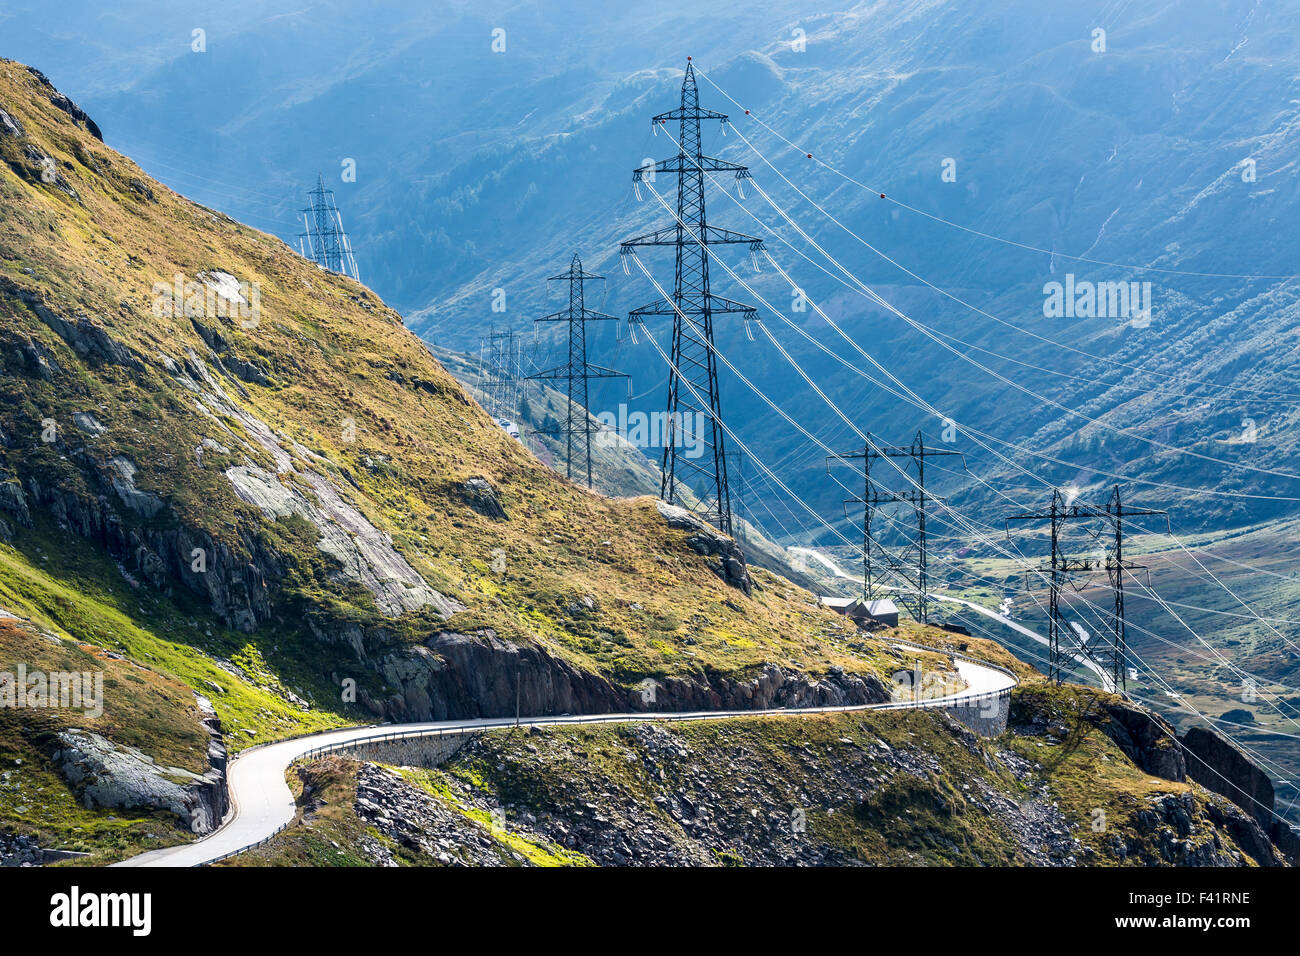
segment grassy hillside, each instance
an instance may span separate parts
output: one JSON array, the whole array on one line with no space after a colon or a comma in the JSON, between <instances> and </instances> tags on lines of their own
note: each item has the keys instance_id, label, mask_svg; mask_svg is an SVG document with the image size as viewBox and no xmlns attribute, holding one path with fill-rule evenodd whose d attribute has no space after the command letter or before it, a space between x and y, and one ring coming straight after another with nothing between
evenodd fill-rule
<instances>
[{"instance_id":1,"label":"grassy hillside","mask_svg":"<svg viewBox=\"0 0 1300 956\"><path fill-rule=\"evenodd\" d=\"M696 531L670 527L651 499L607 499L567 482L504 434L373 292L305 261L279 241L171 193L100 142L94 124L33 70L0 62L0 605L83 654L117 654L168 688L154 718L175 731L159 734L118 682L107 691L104 736L163 762L193 758L193 690L212 700L233 752L250 743L348 722L512 709L522 680L527 707L559 707L547 689L557 674L612 708L648 679L682 681L698 701L776 667L793 687L860 677L886 680L902 659L861 636L783 577L751 568L751 591L726 580ZM2 711L5 755L48 772L51 744L19 712ZM62 839L71 831L3 802L4 823ZM452 660L435 639L465 634L484 657ZM0 643L5 663L27 659L30 643L10 627Z\"/></svg>"},{"instance_id":2,"label":"grassy hillside","mask_svg":"<svg viewBox=\"0 0 1300 956\"><path fill-rule=\"evenodd\" d=\"M215 545L241 550L253 535L264 535L289 558L284 591L360 621L381 620L379 611L363 592L335 588L307 530L283 519L275 529L235 494L224 472L241 464L277 472L286 485L318 474L346 495L433 588L468 607L456 623L493 625L512 638L549 641L579 661L636 676L681 666L680 654L649 634L697 637L697 656L720 667L740 668L777 654L802 657L813 669L834 662L860 667L822 639L834 620L807 608L807 598L771 582L740 610L727 606L737 595L683 548L647 501L608 501L557 479L489 421L392 313L361 286L304 262L278 241L196 206L145 178L133 164L108 150L48 101L50 91L18 64L0 69L0 104L23 124L26 136L0 139L3 150L3 305L8 353L30 343L50 356L61 371L45 381L5 355L5 468L8 475L89 490L88 475L116 457L135 464L134 486L165 505L153 521L206 530ZM221 336L224 369L190 318L155 314L153 284L221 271L260 288L261 317L251 329L236 320L199 318ZM82 317L130 353L130 366L78 356L36 312L41 307L70 322ZM469 509L457 489L466 479L482 476L493 485L510 519L496 522ZM563 610L567 600L589 594L601 602L600 628L576 621ZM199 400L166 359L179 366L192 355L208 370ZM26 156L32 147L51 157L75 196L41 178L42 165ZM239 379L231 370L235 363L257 365L264 383ZM77 416L92 416L104 429L96 435L77 428ZM491 571L496 548L505 552L505 571ZM44 421L55 423L55 441L40 440Z\"/></svg>"}]
</instances>

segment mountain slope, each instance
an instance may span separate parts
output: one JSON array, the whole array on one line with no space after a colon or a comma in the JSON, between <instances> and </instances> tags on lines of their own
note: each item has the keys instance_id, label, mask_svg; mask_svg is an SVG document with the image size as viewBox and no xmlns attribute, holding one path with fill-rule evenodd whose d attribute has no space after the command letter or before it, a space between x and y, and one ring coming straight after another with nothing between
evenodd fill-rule
<instances>
[{"instance_id":1,"label":"mountain slope","mask_svg":"<svg viewBox=\"0 0 1300 956\"><path fill-rule=\"evenodd\" d=\"M872 245L925 279L1029 334L967 309L890 264L820 215L736 138L709 137L707 149L752 166L757 180L842 263L923 322L1006 359L956 348L1051 401L1017 391L948 352L770 239L797 281L861 343L946 415L1066 462L1059 465L1009 453L1045 481L1097 491L1111 473L1197 489L1300 497L1294 482L1171 453L1111 427L1218 458L1285 471L1294 456L1297 305L1291 283L1177 275L1178 271L1290 276L1298 251L1287 225L1295 215L1295 12L1285 7L1204 0L1118 9L1099 0L1050 11L1030 0L990 7L935 0L851 4L841 11L815 13L794 1L741 10L720 2L624 9L575 0L566 16L513 4L453 4L433 18L421 3L395 3L381 24L353 4L233 4L199 55L186 40L202 19L179 9L159 18L135 2L110 10L74 3L69 20L90 25L101 46L91 58L39 16L40 3L14 4L10 42L58 66L60 83L87 94L113 140L197 197L288 238L296 234L305 185L355 158L358 179L335 183L367 279L429 339L473 352L488 323L524 325L550 309L543 282L578 249L593 270L611 275L603 310L617 314L655 297L647 282L616 269L616 243L667 218L654 200L632 201L630 170L676 150L647 120L673 103L687 53L755 118L703 83L704 105L732 112L741 131L791 180ZM724 373L724 414L743 439L823 514L839 514L840 491L819 466L822 454ZM892 442L944 424L839 367L770 316L769 325L859 425ZM720 347L796 418L836 447L858 441L767 346L720 322ZM1111 318L1048 318L1042 288L1069 272L1086 281L1151 280L1155 315L1147 328ZM1151 505L1175 504L1179 526L1235 527L1295 510L1294 504L1150 489ZM665 371L656 354L605 339L597 347L603 363L635 373L641 410L658 410ZM717 190L709 198L713 222L766 236L751 211L801 250L817 257L753 192L741 208ZM1001 464L960 432L955 441L983 476L1024 502L1042 499L1040 483ZM741 272L774 307L849 360L856 355L809 312L796 313L783 280ZM936 484L989 521L1000 520L1005 502L958 476ZM862 190L824 171L768 134L758 118L871 188ZM954 229L877 197L880 190L923 212L1051 252L1044 255ZM757 492L803 541L818 529L760 485ZM1153 273L1072 260L1069 256L1177 270ZM621 398L600 389L593 411L614 410ZM719 292L753 298L718 270ZM492 29L507 31L506 51L492 53ZM506 290L506 313L492 312L494 289ZM665 279L668 260L649 263Z\"/></svg>"},{"instance_id":2,"label":"mountain slope","mask_svg":"<svg viewBox=\"0 0 1300 956\"><path fill-rule=\"evenodd\" d=\"M6 162L4 256L6 467L31 508L47 507L69 527L101 541L148 585L193 593L236 631L290 623L283 601L313 608L303 624L324 640L404 639L442 625L492 627L507 640L545 644L557 658L630 681L708 666L736 675L770 657L798 657L814 673L836 663L864 669L820 636L839 622L806 607L807 598L771 579L747 595L743 567L716 574L647 501L615 501L592 495L558 478L497 428L392 313L362 287L304 262L277 241L194 205L149 181L50 102L53 90L18 65L6 64L2 102L23 130L0 140ZM697 640L696 664L640 638L654 630ZM239 295L258 305L246 315L215 291ZM694 532L700 549L726 547L706 533ZM188 297L180 309L172 292L178 275ZM52 183L41 179L47 156L56 164Z\"/></svg>"},{"instance_id":3,"label":"mountain slope","mask_svg":"<svg viewBox=\"0 0 1300 956\"><path fill-rule=\"evenodd\" d=\"M96 124L36 71L0 60L0 607L0 672L23 667L104 670L103 715L0 709L1 809L4 850L31 856L32 841L114 858L210 830L221 817L225 755L261 741L344 723L470 715L865 702L885 699L893 672L918 666L949 687L959 679L947 653L901 652L815 605L811 595L777 575L748 567L732 542L651 499L605 499L561 479L494 424L392 311L360 284L314 267L276 240L174 194L102 144ZM905 628L913 636L943 642L941 633Z\"/></svg>"}]
</instances>

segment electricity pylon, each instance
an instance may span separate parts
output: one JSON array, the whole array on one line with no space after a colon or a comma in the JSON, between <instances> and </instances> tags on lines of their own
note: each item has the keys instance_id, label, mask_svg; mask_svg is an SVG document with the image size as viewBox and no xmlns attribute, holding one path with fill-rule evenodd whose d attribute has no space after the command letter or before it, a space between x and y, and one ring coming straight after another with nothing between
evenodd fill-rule
<instances>
[{"instance_id":1,"label":"electricity pylon","mask_svg":"<svg viewBox=\"0 0 1300 956\"><path fill-rule=\"evenodd\" d=\"M911 585L913 592L897 591L899 600L919 623L928 624L928 560L927 505L932 502L941 504L943 499L927 492L925 486L925 463L927 458L942 456L963 456L961 452L925 446L923 433L918 431L911 446L885 446L874 443L868 433L862 452L828 456L827 467L834 461L862 460L863 464L863 496L845 500L846 516L848 504L861 504L863 508L863 594L865 603L875 600L872 558L873 551L881 554L885 568ZM917 531L916 544L899 551L884 548L873 536L873 515L880 507L905 503L912 505ZM872 478L871 462L884 459L907 459L907 464L895 467L900 477L910 476L914 484L909 491L877 490L872 486L884 484L879 477Z\"/></svg>"},{"instance_id":2,"label":"electricity pylon","mask_svg":"<svg viewBox=\"0 0 1300 956\"><path fill-rule=\"evenodd\" d=\"M488 397L489 410L493 417L499 419L513 419L517 416L521 395L522 359L518 333L512 330L499 332L494 330L488 334L483 344L487 349L487 357L481 360L481 389Z\"/></svg>"},{"instance_id":3,"label":"electricity pylon","mask_svg":"<svg viewBox=\"0 0 1300 956\"><path fill-rule=\"evenodd\" d=\"M1091 662L1107 690L1122 692L1126 689L1126 627L1124 601L1124 573L1141 567L1123 558L1124 518L1142 516L1168 516L1163 510L1126 508L1123 504L1118 484L1105 507L1067 502L1059 490L1054 490L1051 504L1047 512L1015 514L1006 521L1049 521L1050 549L1049 565L1039 573L1046 572L1049 586L1049 679L1060 684L1084 660ZM1071 575L1080 572L1091 572L1102 568L1106 570L1114 598L1110 638L1090 644L1076 636L1071 647L1061 647L1062 615L1060 601L1061 585L1070 583ZM1102 561L1067 557L1061 541L1067 523L1079 520L1101 521L1109 525L1112 540Z\"/></svg>"},{"instance_id":4,"label":"electricity pylon","mask_svg":"<svg viewBox=\"0 0 1300 956\"><path fill-rule=\"evenodd\" d=\"M1122 692L1127 690L1127 673L1126 626L1124 600L1124 575L1126 571L1143 567L1126 561L1123 556L1124 532L1124 518L1139 516L1164 516L1168 525L1168 512L1158 510L1126 508L1122 503L1120 489L1117 484L1106 507L1113 523L1113 546L1107 555L1106 567L1114 598L1114 609L1112 617L1112 643L1104 648L1098 663L1109 670L1117 690Z\"/></svg>"},{"instance_id":5,"label":"electricity pylon","mask_svg":"<svg viewBox=\"0 0 1300 956\"><path fill-rule=\"evenodd\" d=\"M359 273L349 238L344 230L340 213L335 202L333 190L325 189L322 176L318 174L317 187L308 193L310 204L307 209L302 210L306 231L299 235L300 254L314 261L328 270L350 276L360 282Z\"/></svg>"},{"instance_id":6,"label":"electricity pylon","mask_svg":"<svg viewBox=\"0 0 1300 956\"><path fill-rule=\"evenodd\" d=\"M535 320L536 323L563 322L568 323L568 359L565 364L526 376L531 380L561 380L566 383L567 415L559 430L565 436L566 458L566 477L572 480L576 443L580 467L585 462L586 485L590 489L593 484L591 450L591 438L594 424L588 408L588 387L590 379L626 378L625 373L590 364L587 360L586 327L587 322L616 321L616 317L585 308L585 282L603 277L584 272L579 256L575 252L568 272L552 277L547 281L567 280L569 285L569 304L567 308Z\"/></svg>"},{"instance_id":7,"label":"electricity pylon","mask_svg":"<svg viewBox=\"0 0 1300 956\"><path fill-rule=\"evenodd\" d=\"M726 172L747 176L747 167L706 156L702 153L701 120L727 122L727 115L700 108L694 70L689 59L677 109L653 117L654 129L676 120L679 126L678 153L674 157L634 170L634 182L653 182L655 172L677 174L676 223L621 244L621 254L633 255L638 247L673 246L677 255L672 300L660 299L628 314L632 324L653 316L674 316L667 411L668 435L664 438L661 495L667 502L689 506L724 533L731 534L732 517L713 337L713 316L739 312L748 320L758 317L754 308L711 293L709 274L709 246L744 243L755 255L762 250L762 240L707 224L704 185L705 172ZM679 432L690 428L703 419L706 434L699 436L709 453L698 462L678 453ZM678 500L678 483L689 485L692 477L702 478L702 493L694 504Z\"/></svg>"}]
</instances>

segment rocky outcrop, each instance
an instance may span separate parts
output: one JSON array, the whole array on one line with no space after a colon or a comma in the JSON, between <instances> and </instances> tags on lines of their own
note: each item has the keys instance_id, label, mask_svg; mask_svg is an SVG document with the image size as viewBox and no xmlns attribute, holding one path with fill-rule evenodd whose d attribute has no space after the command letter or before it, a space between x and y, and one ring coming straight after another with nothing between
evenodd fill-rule
<instances>
[{"instance_id":1,"label":"rocky outcrop","mask_svg":"<svg viewBox=\"0 0 1300 956\"><path fill-rule=\"evenodd\" d=\"M1178 782L1185 781L1186 769L1173 727L1158 716L1114 696L1087 693L1077 710L1062 711L1051 705L1038 688L1023 685L1012 696L1009 720L1010 729L1019 734L1066 740L1076 735L1081 727L1095 727L1107 736L1130 760L1147 774Z\"/></svg>"},{"instance_id":2,"label":"rocky outcrop","mask_svg":"<svg viewBox=\"0 0 1300 956\"><path fill-rule=\"evenodd\" d=\"M218 330L201 322L196 318L191 317L191 323L210 350L212 360L217 363L243 381L266 387L271 384L266 370L256 362L242 358L231 350L229 343Z\"/></svg>"},{"instance_id":3,"label":"rocky outcrop","mask_svg":"<svg viewBox=\"0 0 1300 956\"><path fill-rule=\"evenodd\" d=\"M700 556L718 558L708 566L725 582L750 597L754 582L748 573L744 555L734 540L708 525L686 509L660 501L656 505L670 528L687 532L686 544Z\"/></svg>"},{"instance_id":4,"label":"rocky outcrop","mask_svg":"<svg viewBox=\"0 0 1300 956\"><path fill-rule=\"evenodd\" d=\"M29 66L28 70L44 87L50 103L67 114L72 120L82 126L99 141L103 141L102 132L95 122L74 102L64 94L58 91L44 74L40 70Z\"/></svg>"},{"instance_id":5,"label":"rocky outcrop","mask_svg":"<svg viewBox=\"0 0 1300 956\"><path fill-rule=\"evenodd\" d=\"M1226 833L1258 866L1277 866L1283 862L1272 846L1265 832L1247 815L1212 801L1206 801L1202 810L1191 792L1167 794L1148 798L1145 807L1134 814L1132 822L1143 844L1137 858L1148 865L1215 867L1242 865L1243 860L1220 837L1220 832Z\"/></svg>"},{"instance_id":6,"label":"rocky outcrop","mask_svg":"<svg viewBox=\"0 0 1300 956\"><path fill-rule=\"evenodd\" d=\"M1230 743L1212 731L1202 727L1192 727L1179 739L1186 754L1188 775L1206 788L1225 797L1244 810L1265 828L1273 822L1274 788L1267 774Z\"/></svg>"},{"instance_id":7,"label":"rocky outcrop","mask_svg":"<svg viewBox=\"0 0 1300 956\"><path fill-rule=\"evenodd\" d=\"M128 486L122 471L107 463L98 464L81 455L82 472L92 491L70 484L49 484L30 474L23 482L28 504L45 508L62 529L102 545L110 555L165 595L177 580L193 593L207 599L214 611L231 628L250 632L271 616L269 585L284 576L283 560L248 531L240 531L234 542L217 541L208 532L178 525L130 523L112 502L121 500L128 516L132 513L121 496L132 498L134 471ZM202 554L202 563L196 567L195 554ZM150 507L147 499L138 503Z\"/></svg>"},{"instance_id":8,"label":"rocky outcrop","mask_svg":"<svg viewBox=\"0 0 1300 956\"><path fill-rule=\"evenodd\" d=\"M1284 858L1293 863L1300 862L1300 836L1275 813L1275 790L1268 774L1231 743L1207 728L1191 727L1179 740L1185 753L1188 776L1206 788L1225 797L1247 814L1254 827L1235 824L1234 837L1253 856L1261 860L1264 852L1258 848L1259 842L1271 843Z\"/></svg>"},{"instance_id":9,"label":"rocky outcrop","mask_svg":"<svg viewBox=\"0 0 1300 956\"><path fill-rule=\"evenodd\" d=\"M219 724L209 704L203 720L213 738L208 749L209 769L201 775L181 768L161 766L151 757L136 748L117 744L96 733L75 729L56 733L57 746L52 758L61 775L80 797L87 808L125 809L162 809L174 813L185 828L198 835L207 834L219 826L228 808L228 797L225 774L226 753L219 736Z\"/></svg>"},{"instance_id":10,"label":"rocky outcrop","mask_svg":"<svg viewBox=\"0 0 1300 956\"><path fill-rule=\"evenodd\" d=\"M20 482L15 479L8 479L0 483L0 510L9 513L21 527L30 528L32 524L29 507Z\"/></svg>"},{"instance_id":11,"label":"rocky outcrop","mask_svg":"<svg viewBox=\"0 0 1300 956\"><path fill-rule=\"evenodd\" d=\"M535 645L515 645L490 630L470 634L442 631L428 637L423 644L378 648L377 653L369 652L359 634L350 642L363 653L362 662L377 671L392 692L378 697L361 688L358 701L376 714L393 721L438 720L457 717L506 716L519 712L526 716L565 713L603 713L618 709L626 696L601 677L579 668Z\"/></svg>"},{"instance_id":12,"label":"rocky outcrop","mask_svg":"<svg viewBox=\"0 0 1300 956\"><path fill-rule=\"evenodd\" d=\"M12 115L2 107L0 107L0 137L22 137L26 135L23 127L16 117Z\"/></svg>"},{"instance_id":13,"label":"rocky outcrop","mask_svg":"<svg viewBox=\"0 0 1300 956\"><path fill-rule=\"evenodd\" d=\"M131 350L117 341L103 328L84 315L68 319L61 317L43 307L35 311L77 354L92 361L118 365L140 370L143 366Z\"/></svg>"},{"instance_id":14,"label":"rocky outcrop","mask_svg":"<svg viewBox=\"0 0 1300 956\"><path fill-rule=\"evenodd\" d=\"M462 497L472 510L481 515L496 520L508 520L508 515L503 506L496 490L484 477L473 477L460 484L460 492Z\"/></svg>"},{"instance_id":15,"label":"rocky outcrop","mask_svg":"<svg viewBox=\"0 0 1300 956\"><path fill-rule=\"evenodd\" d=\"M256 507L272 520L297 514L312 524L319 534L316 547L337 560L337 579L360 584L371 592L379 609L387 615L396 617L407 611L432 605L444 618L464 609L462 605L429 587L420 575L393 546L392 537L380 531L356 508L344 499L336 487L326 478L311 471L298 473L310 486L314 494L310 497L296 484L286 484L273 474L252 464L228 468L225 473L239 499Z\"/></svg>"},{"instance_id":16,"label":"rocky outcrop","mask_svg":"<svg viewBox=\"0 0 1300 956\"><path fill-rule=\"evenodd\" d=\"M1106 718L1098 722L1101 729L1144 772L1167 780L1183 782L1187 775L1187 766L1180 748L1177 744L1175 731L1168 722L1144 709L1120 700L1114 700L1105 704Z\"/></svg>"},{"instance_id":17,"label":"rocky outcrop","mask_svg":"<svg viewBox=\"0 0 1300 956\"><path fill-rule=\"evenodd\" d=\"M542 716L568 713L651 712L852 705L888 701L889 689L875 675L853 676L836 667L820 679L770 663L752 678L740 679L708 673L643 681L634 688L621 687L603 677L578 668L538 645L515 645L488 629L470 634L441 630L417 645L394 644L389 635L351 630L344 632L331 631L317 623L317 634L324 642L349 645L366 669L377 671L389 689L380 695L359 687L358 702L378 716L396 722L487 716ZM336 680L348 675L335 672Z\"/></svg>"}]
</instances>

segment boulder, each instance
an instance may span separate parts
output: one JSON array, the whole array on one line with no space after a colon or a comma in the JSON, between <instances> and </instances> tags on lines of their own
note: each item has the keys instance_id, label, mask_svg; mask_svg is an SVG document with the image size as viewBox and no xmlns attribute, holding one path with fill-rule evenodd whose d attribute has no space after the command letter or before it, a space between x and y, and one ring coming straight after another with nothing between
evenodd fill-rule
<instances>
[{"instance_id":1,"label":"boulder","mask_svg":"<svg viewBox=\"0 0 1300 956\"><path fill-rule=\"evenodd\" d=\"M116 744L97 733L73 729L57 733L57 747L52 757L61 775L78 792L86 808L161 809L174 813L185 827L198 835L209 833L222 821L226 808L225 772L215 767L200 776L182 768L160 766L152 758L135 748Z\"/></svg>"},{"instance_id":2,"label":"boulder","mask_svg":"<svg viewBox=\"0 0 1300 956\"><path fill-rule=\"evenodd\" d=\"M657 508L670 528L689 532L685 543L694 551L702 556L718 558L708 566L725 582L750 597L754 582L748 573L745 557L734 540L711 527L685 508L658 501Z\"/></svg>"},{"instance_id":3,"label":"boulder","mask_svg":"<svg viewBox=\"0 0 1300 956\"><path fill-rule=\"evenodd\" d=\"M495 489L484 477L474 477L463 482L461 486L461 493L464 499L471 509L483 516L497 520L508 520L508 515L503 506Z\"/></svg>"}]
</instances>

